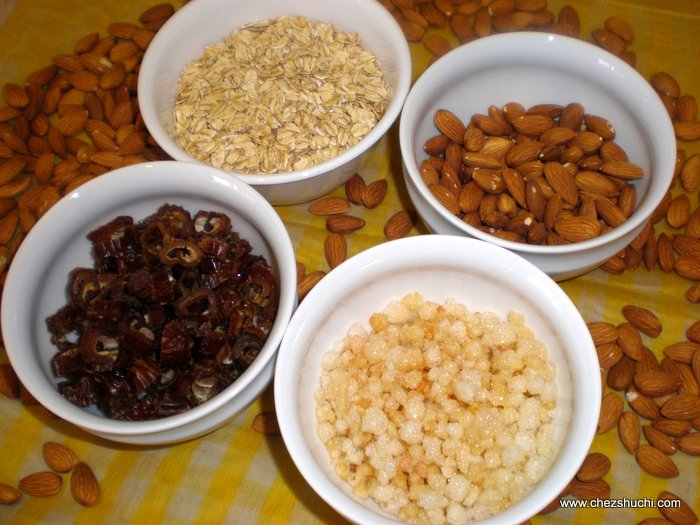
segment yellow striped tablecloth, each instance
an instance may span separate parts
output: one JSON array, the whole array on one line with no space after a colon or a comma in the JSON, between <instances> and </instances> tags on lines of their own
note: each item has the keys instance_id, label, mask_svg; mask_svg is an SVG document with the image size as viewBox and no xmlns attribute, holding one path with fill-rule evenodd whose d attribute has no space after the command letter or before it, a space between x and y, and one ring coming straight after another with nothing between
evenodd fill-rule
<instances>
[{"instance_id":1,"label":"yellow striped tablecloth","mask_svg":"<svg viewBox=\"0 0 700 525\"><path fill-rule=\"evenodd\" d=\"M340 524L345 522L311 490L295 468L280 437L263 435L251 429L251 421L258 412L274 409L271 388L235 421L204 437L168 447L143 447L114 444L94 437L50 416L40 407L0 396L0 481L14 485L24 475L46 468L41 455L41 445L50 439L68 445L93 468L102 486L102 501L95 507L85 508L72 501L67 484L58 495L44 498L23 497L16 505L0 506L0 523L89 523L122 524L165 523L172 525L195 523L266 524ZM136 22L140 13L155 3L142 0L107 1L49 0L0 1L0 84L7 82L23 83L28 73L49 63L54 54L72 52L75 41L91 31L104 35L109 22ZM637 54L637 69L648 78L656 71L668 71L679 81L682 91L700 98L700 63L697 52L700 42L700 3L696 0L549 0L548 8L556 14L566 2L576 9L581 21L581 35L589 39L592 29L603 27L606 18L616 15L630 22L637 36L629 48ZM659 357L664 346L685 339L686 328L700 317L700 306L684 299L690 282L656 269L652 273L643 266L615 276L600 270L561 284L587 321L624 322L620 307L631 302L655 311L663 322L663 333L657 338L644 341ZM591 448L612 458L612 468L604 478L611 485L613 499L654 498L664 489L682 496L695 510L700 508L700 460L678 451L673 457L682 475L666 481L644 474L613 431L597 436ZM402 181L396 125L365 161L360 171L367 182L384 177L389 181L389 195L377 209L353 209L368 222L365 228L347 238L349 255L385 241L382 230L385 220L397 210L412 207ZM310 215L306 205L277 208L291 235L298 259L309 270L328 270L323 254L324 218ZM656 508L559 510L531 520L543 524L636 523L648 517L661 516ZM417 75L427 66L431 55L418 43L411 45ZM698 143L678 143L688 156L700 150ZM658 232L670 229L663 220L656 227ZM698 194L690 195L693 208L698 205ZM410 234L426 233L420 224ZM0 350L0 362L8 361L4 350Z\"/></svg>"}]
</instances>

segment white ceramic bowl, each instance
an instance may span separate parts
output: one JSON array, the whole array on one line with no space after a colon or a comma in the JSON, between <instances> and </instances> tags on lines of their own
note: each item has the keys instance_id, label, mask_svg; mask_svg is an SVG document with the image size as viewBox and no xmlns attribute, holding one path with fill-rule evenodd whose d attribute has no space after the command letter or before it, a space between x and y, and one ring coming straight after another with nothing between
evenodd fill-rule
<instances>
[{"instance_id":1,"label":"white ceramic bowl","mask_svg":"<svg viewBox=\"0 0 700 525\"><path fill-rule=\"evenodd\" d=\"M338 512L353 522L369 525L389 525L399 522L378 511L375 503L357 500L336 476L325 448L317 435L314 393L319 388L320 364L325 353L346 336L349 325L358 321L368 328L369 314L383 310L391 300L397 300L416 290L427 300L443 301L452 298L466 305L471 312L492 311L503 317L511 310L522 313L538 339L547 344L549 357L555 364L559 394L555 421L557 438L561 443L560 451L546 475L525 498L502 513L485 520L484 524L512 524L522 522L534 515L561 493L576 472L588 451L595 433L599 411L601 386L596 352L586 326L575 306L556 283L525 259L495 245L474 239L444 235L423 235L387 242L359 253L329 272L303 300L291 320L280 348L274 380L276 410L283 438L293 460L303 476L315 491Z\"/></svg>"},{"instance_id":2,"label":"white ceramic bowl","mask_svg":"<svg viewBox=\"0 0 700 525\"><path fill-rule=\"evenodd\" d=\"M93 434L118 442L141 444L161 444L189 439L209 432L229 421L256 399L272 380L276 354L285 329L296 305L296 276L294 251L285 227L270 204L251 188L228 174L210 167L175 161L164 161L130 166L103 175L81 186L63 198L42 217L28 234L11 264L3 294L2 309L2 330L8 356L22 383L42 405L58 416ZM69 272L79 266L92 267L91 243L85 238L87 233L121 215L130 215L137 221L151 215L166 202L184 207L193 214L200 210L224 212L232 220L232 228L251 244L253 253L263 255L276 272L280 285L279 310L269 337L252 365L225 390L205 403L184 413L152 421L125 421L106 418L95 409L78 407L60 395L55 386L60 381L51 373L50 360L57 350L50 340L46 319L67 302L66 290Z\"/></svg>"},{"instance_id":3,"label":"white ceramic bowl","mask_svg":"<svg viewBox=\"0 0 700 525\"><path fill-rule=\"evenodd\" d=\"M495 243L522 255L558 281L582 274L598 266L627 245L636 237L671 185L676 156L676 143L671 121L658 96L642 76L619 58L598 47L578 39L545 33L523 32L498 35L476 40L457 48L438 60L416 81L406 100L400 122L400 144L408 193L417 211L429 229L434 232L469 236ZM611 232L594 239L564 246L538 246L502 240L466 224L439 204L420 177L419 164L426 157L422 144L437 132L433 124L433 115L437 109L449 109L466 122L474 114L484 114L490 105L500 106L511 101L520 103L526 107L542 103L565 104L580 102L587 112L607 118L615 125L617 143L626 151L631 161L642 167L647 175L636 182L637 201L635 210L625 223Z\"/></svg>"},{"instance_id":4,"label":"white ceramic bowl","mask_svg":"<svg viewBox=\"0 0 700 525\"><path fill-rule=\"evenodd\" d=\"M245 24L284 15L301 16L314 20L330 23L342 30L361 34L361 43L375 54L383 70L391 99L381 120L362 140L333 159L303 170L274 174L235 174L242 180L256 189L274 205L295 204L312 200L334 190L350 178L358 169L363 155L382 138L397 118L409 89L411 80L411 58L406 40L396 21L380 3L366 0L300 0L293 2L281 2L277 0L197 0L186 5L173 15L157 33L144 56L140 70L138 88L140 108L147 128L159 145L174 159L199 162L184 151L169 132L172 122L172 113L179 76L184 67L201 56L206 45L220 42L236 29Z\"/></svg>"}]
</instances>

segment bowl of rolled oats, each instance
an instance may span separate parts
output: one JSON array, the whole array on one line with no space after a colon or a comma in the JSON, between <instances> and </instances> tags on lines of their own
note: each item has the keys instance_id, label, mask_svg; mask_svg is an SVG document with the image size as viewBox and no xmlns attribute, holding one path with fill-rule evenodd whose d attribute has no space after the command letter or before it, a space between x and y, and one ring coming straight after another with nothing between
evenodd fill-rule
<instances>
[{"instance_id":1,"label":"bowl of rolled oats","mask_svg":"<svg viewBox=\"0 0 700 525\"><path fill-rule=\"evenodd\" d=\"M278 356L274 383L276 410L284 442L299 471L317 494L346 518L358 524L453 523L514 524L528 520L557 498L574 476L588 450L596 431L601 387L596 351L579 311L556 283L526 259L491 243L459 236L425 235L386 242L354 256L332 270L303 300L287 328Z\"/></svg>"},{"instance_id":2,"label":"bowl of rolled oats","mask_svg":"<svg viewBox=\"0 0 700 525\"><path fill-rule=\"evenodd\" d=\"M411 88L402 113L399 131L405 182L411 199L423 221L432 232L469 236L500 245L530 260L556 280L569 279L598 267L648 231L648 221L671 185L676 162L676 141L668 113L649 82L626 62L593 44L562 35L528 32L489 36L463 45L432 64Z\"/></svg>"},{"instance_id":3,"label":"bowl of rolled oats","mask_svg":"<svg viewBox=\"0 0 700 525\"><path fill-rule=\"evenodd\" d=\"M397 22L379 3L356 0L281 2L270 0L248 2L221 0L200 0L185 5L160 29L149 46L140 68L138 89L140 108L147 128L161 148L174 159L210 165L232 173L251 186L275 206L310 201L339 187L358 171L363 156L379 142L398 117L411 82L411 59L407 42Z\"/></svg>"},{"instance_id":4,"label":"bowl of rolled oats","mask_svg":"<svg viewBox=\"0 0 700 525\"><path fill-rule=\"evenodd\" d=\"M214 168L174 160L132 165L109 172L68 193L39 220L23 242L8 273L3 293L2 324L6 352L23 385L40 404L64 421L109 441L141 445L167 444L192 439L224 426L252 403L271 384L278 345L297 302L295 256L288 232L273 207L257 192L234 177Z\"/></svg>"}]
</instances>

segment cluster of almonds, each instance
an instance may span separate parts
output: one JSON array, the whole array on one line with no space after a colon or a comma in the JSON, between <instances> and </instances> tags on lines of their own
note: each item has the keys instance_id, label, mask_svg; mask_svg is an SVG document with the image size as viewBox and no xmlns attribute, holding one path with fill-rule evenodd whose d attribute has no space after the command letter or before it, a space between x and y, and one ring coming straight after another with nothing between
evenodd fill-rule
<instances>
[{"instance_id":1,"label":"cluster of almonds","mask_svg":"<svg viewBox=\"0 0 700 525\"><path fill-rule=\"evenodd\" d=\"M601 321L589 322L588 327L597 350L603 384L601 407L597 432L602 434L616 428L621 443L645 472L660 478L671 478L679 475L679 470L671 456L679 451L692 456L700 456L700 320L694 323L686 330L686 339L672 344L662 349L663 358L659 360L654 352L645 343L644 338L655 339L662 331L661 319L653 312L639 305L625 305L621 311L624 321L617 324ZM675 523L696 523L698 519L686 503L678 509L663 509L664 516ZM597 485L588 485L578 497L601 497L600 492L610 493L602 481L596 481Z\"/></svg>"},{"instance_id":2,"label":"cluster of almonds","mask_svg":"<svg viewBox=\"0 0 700 525\"><path fill-rule=\"evenodd\" d=\"M436 57L441 56L453 49L452 41L456 40L459 45L496 33L527 30L547 31L574 37L580 37L580 20L577 12L571 5L564 5L556 15L549 8L546 0L380 0L386 9L390 11L399 23L408 41L413 42L422 42L426 49ZM595 29L591 33L591 41L634 66L636 62L636 53L627 47L634 41L634 32L628 22L618 17L610 17L605 20L604 27ZM448 35L441 34L443 29L449 29Z\"/></svg>"},{"instance_id":3,"label":"cluster of almonds","mask_svg":"<svg viewBox=\"0 0 700 525\"><path fill-rule=\"evenodd\" d=\"M694 206L690 196L700 190L700 153L687 155L685 149L679 147L677 151L676 164L673 180L665 196L638 237L623 250L601 265L604 270L617 274L629 270L634 270L642 264L650 271L657 268L664 272L674 272L680 276L693 282L686 291L687 300L694 303L700 302L700 206ZM700 124L697 120L697 104L694 95L682 94L678 81L668 72L657 72L651 76L650 81L664 103L672 120L677 139L683 143L700 140Z\"/></svg>"},{"instance_id":4,"label":"cluster of almonds","mask_svg":"<svg viewBox=\"0 0 700 525\"><path fill-rule=\"evenodd\" d=\"M136 93L139 66L145 50L156 32L175 11L171 4L158 4L143 12L139 18L140 24L121 22L109 24L106 37L92 32L77 41L72 52L54 56L49 64L30 73L23 84L5 83L2 88L2 97L6 105L0 108L0 284L4 281L7 268L24 237L38 219L62 196L92 178L115 168L148 160L163 159L167 157L148 134L140 114Z\"/></svg>"},{"instance_id":5,"label":"cluster of almonds","mask_svg":"<svg viewBox=\"0 0 700 525\"><path fill-rule=\"evenodd\" d=\"M490 106L487 114L474 114L466 125L456 115L445 109L437 110L433 119L439 134L427 140L423 148L430 156L421 163L420 170L424 181L436 199L449 211L471 225L503 239L534 244L556 245L590 239L622 224L634 210L637 189L629 182L645 175L640 167L630 162L625 152L615 141L615 128L606 118L586 113L582 104L572 103L567 105L543 104L527 108L516 102L509 102L501 108Z\"/></svg>"},{"instance_id":6,"label":"cluster of almonds","mask_svg":"<svg viewBox=\"0 0 700 525\"><path fill-rule=\"evenodd\" d=\"M63 485L63 478L61 474L70 474L70 486L71 494L75 501L87 507L94 506L99 502L101 493L100 486L91 467L86 463L79 460L74 452L66 446L56 442L51 441L44 443L42 449L42 455L46 464L51 470L35 472L27 475L20 479L16 487L0 482L0 504L13 504L20 500L23 493L29 496L38 497L50 496L59 493Z\"/></svg>"},{"instance_id":7,"label":"cluster of almonds","mask_svg":"<svg viewBox=\"0 0 700 525\"><path fill-rule=\"evenodd\" d=\"M353 205L373 210L382 203L388 191L388 183L386 179L378 179L367 184L361 175L356 173L344 184L345 197L335 196L322 197L309 205L308 210L313 215L326 217L325 227L328 232L324 240L324 255L329 268L333 269L347 258L347 245L346 236L363 228L367 224L365 220L351 213ZM415 224L415 213L409 210L402 209L391 215L384 225L383 232L387 241L407 236ZM297 262L297 292L300 302L310 290L326 274L322 269L307 273L303 263Z\"/></svg>"}]
</instances>

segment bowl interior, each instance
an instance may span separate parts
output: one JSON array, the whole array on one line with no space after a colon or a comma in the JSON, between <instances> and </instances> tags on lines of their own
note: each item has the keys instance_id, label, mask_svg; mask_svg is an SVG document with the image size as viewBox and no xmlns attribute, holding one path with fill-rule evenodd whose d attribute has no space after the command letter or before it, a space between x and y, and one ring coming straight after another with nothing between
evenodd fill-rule
<instances>
[{"instance_id":1,"label":"bowl interior","mask_svg":"<svg viewBox=\"0 0 700 525\"><path fill-rule=\"evenodd\" d=\"M10 358L22 381L38 400L58 415L87 428L127 433L151 432L155 429L172 428L210 412L243 391L275 354L295 302L294 258L291 243L273 209L252 189L226 174L214 169L171 161L137 165L109 173L77 189L54 206L30 232L14 259L3 296L3 331ZM253 253L263 255L281 280L280 306L275 325L265 345L252 365L226 390L208 402L184 413L154 421L130 422L107 419L94 408L85 409L75 406L60 395L54 386L60 381L51 373L50 360L57 350L50 341L45 319L67 303L66 289L69 272L76 267L92 267L91 244L85 237L88 232L120 215L131 215L136 222L152 214L165 202L181 206L193 214L200 210L222 212L230 217L233 229L252 244Z\"/></svg>"},{"instance_id":2,"label":"bowl interior","mask_svg":"<svg viewBox=\"0 0 700 525\"><path fill-rule=\"evenodd\" d=\"M405 171L425 199L430 202L440 216L457 228L480 238L494 238L467 225L444 209L430 193L420 177L418 166L426 156L422 144L437 132L432 120L436 109L449 109L466 123L473 114L486 114L490 105L501 107L508 102L518 102L526 107L547 103L565 105L575 102L582 103L586 112L606 118L615 126L617 143L625 150L630 160L643 168L647 176L633 182L637 191L637 205L632 217L606 235L574 245L583 248L605 242L606 237L623 235L631 231L648 217L668 189L675 164L676 146L670 119L658 96L643 77L625 62L596 46L579 40L558 35L534 33L513 33L483 38L460 47L438 60L416 81L407 98L400 123L400 139ZM539 251L544 248L505 241L494 241L501 245L516 246L523 251ZM546 247L554 251L568 251L572 247Z\"/></svg>"},{"instance_id":3,"label":"bowl interior","mask_svg":"<svg viewBox=\"0 0 700 525\"><path fill-rule=\"evenodd\" d=\"M289 182L318 174L335 167L358 155L379 139L398 116L410 84L410 54L403 34L393 18L379 3L362 0L343 0L280 2L276 0L258 0L254 2L232 2L228 0L199 0L183 7L160 29L145 54L140 72L139 95L145 123L163 149L178 160L193 160L174 140L172 130L172 112L180 73L187 64L201 57L205 46L222 41L236 29L246 24L285 15L306 17L312 20L330 23L344 31L361 34L361 43L375 54L384 73L391 102L380 122L357 144L337 157L318 165L291 173L257 175L239 174L248 184L263 185Z\"/></svg>"},{"instance_id":4,"label":"bowl interior","mask_svg":"<svg viewBox=\"0 0 700 525\"><path fill-rule=\"evenodd\" d=\"M328 274L306 298L291 321L280 349L276 370L275 391L282 432L291 454L307 481L337 510L360 523L376 523L378 507L371 502L359 502L352 497L349 489L335 476L324 445L317 436L314 394L319 384L322 356L346 335L351 323L358 322L367 327L370 314L384 309L391 300L399 300L408 293L418 291L425 299L441 302L451 297L466 305L470 311L492 311L503 317L511 310L521 313L537 338L546 344L550 359L556 364L559 398L556 419L556 439L562 446L549 478L541 482L526 499L510 508L510 518L533 515L569 481L588 447L594 431L593 420L597 421L597 401L590 394L599 379L595 354L587 329L576 309L559 287L538 269L517 255L485 242L461 237L428 235L386 243L357 255ZM393 522L385 515L386 523ZM588 389L589 395L580 397Z\"/></svg>"}]
</instances>

